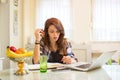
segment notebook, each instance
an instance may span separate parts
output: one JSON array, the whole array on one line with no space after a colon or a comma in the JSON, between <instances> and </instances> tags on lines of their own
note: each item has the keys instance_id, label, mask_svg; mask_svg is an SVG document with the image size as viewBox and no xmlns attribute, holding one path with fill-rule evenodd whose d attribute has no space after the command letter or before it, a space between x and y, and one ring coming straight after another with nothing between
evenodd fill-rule
<instances>
[{"instance_id":1,"label":"notebook","mask_svg":"<svg viewBox=\"0 0 120 80\"><path fill-rule=\"evenodd\" d=\"M69 68L82 71L89 71L94 69L99 68L109 60L112 56L112 55L116 53L118 51L114 50L116 51L109 51L105 52L102 54L101 55L101 56L97 58L97 60L90 64L86 63L88 64L85 63L81 64L81 62L76 63L71 65L65 65L66 68Z\"/></svg>"}]
</instances>

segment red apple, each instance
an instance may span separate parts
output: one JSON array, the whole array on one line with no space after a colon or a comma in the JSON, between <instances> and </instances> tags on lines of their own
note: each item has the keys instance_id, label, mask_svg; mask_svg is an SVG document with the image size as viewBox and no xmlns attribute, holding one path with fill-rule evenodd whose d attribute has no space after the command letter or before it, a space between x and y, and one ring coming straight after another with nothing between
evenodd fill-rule
<instances>
[{"instance_id":1,"label":"red apple","mask_svg":"<svg viewBox=\"0 0 120 80\"><path fill-rule=\"evenodd\" d=\"M10 46L10 50L14 52L16 52L17 49L13 46Z\"/></svg>"}]
</instances>

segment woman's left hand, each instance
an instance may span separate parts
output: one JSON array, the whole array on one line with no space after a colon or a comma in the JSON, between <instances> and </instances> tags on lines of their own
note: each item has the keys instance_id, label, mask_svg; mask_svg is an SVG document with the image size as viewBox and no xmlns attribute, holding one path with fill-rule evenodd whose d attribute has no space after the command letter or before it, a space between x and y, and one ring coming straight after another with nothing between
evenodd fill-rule
<instances>
[{"instance_id":1,"label":"woman's left hand","mask_svg":"<svg viewBox=\"0 0 120 80\"><path fill-rule=\"evenodd\" d=\"M64 62L62 63L68 64L75 63L77 61L75 59L70 57L71 56L63 56L62 60Z\"/></svg>"}]
</instances>

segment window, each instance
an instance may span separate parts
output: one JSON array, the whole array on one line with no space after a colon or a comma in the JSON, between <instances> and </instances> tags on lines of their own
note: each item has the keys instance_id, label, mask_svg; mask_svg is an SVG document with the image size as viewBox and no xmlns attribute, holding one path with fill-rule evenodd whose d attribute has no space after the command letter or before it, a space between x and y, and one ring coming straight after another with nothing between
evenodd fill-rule
<instances>
[{"instance_id":1,"label":"window","mask_svg":"<svg viewBox=\"0 0 120 80\"><path fill-rule=\"evenodd\" d=\"M65 37L70 38L71 34L70 31L71 33L71 23L72 25L71 20L71 7L70 0L37 0L37 15L36 20L37 18L36 23L37 21L36 25L37 27L44 28L44 24L47 19L53 17L55 17L59 19L59 21L60 19L64 27L65 31Z\"/></svg>"},{"instance_id":2,"label":"window","mask_svg":"<svg viewBox=\"0 0 120 80\"><path fill-rule=\"evenodd\" d=\"M94 4L93 7L94 5L93 12L93 40L96 41L120 41L120 0L94 0Z\"/></svg>"}]
</instances>

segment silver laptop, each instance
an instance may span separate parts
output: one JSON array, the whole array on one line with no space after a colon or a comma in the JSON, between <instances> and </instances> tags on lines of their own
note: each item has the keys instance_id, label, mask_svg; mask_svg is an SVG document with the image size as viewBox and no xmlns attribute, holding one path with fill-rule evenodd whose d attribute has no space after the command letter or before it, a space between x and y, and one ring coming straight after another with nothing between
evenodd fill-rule
<instances>
[{"instance_id":1,"label":"silver laptop","mask_svg":"<svg viewBox=\"0 0 120 80\"><path fill-rule=\"evenodd\" d=\"M101 54L101 56L97 58L97 60L90 64L81 64L81 62L76 63L72 65L66 65L67 68L69 68L82 71L87 71L92 70L98 68L99 68L104 64L111 58L113 54L117 52L118 51L106 51L108 52L103 52L105 53Z\"/></svg>"}]
</instances>

